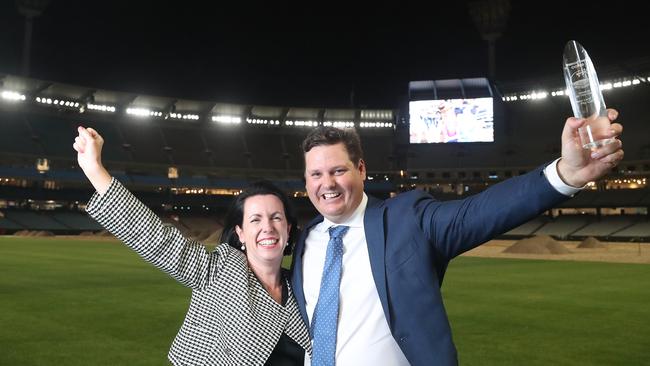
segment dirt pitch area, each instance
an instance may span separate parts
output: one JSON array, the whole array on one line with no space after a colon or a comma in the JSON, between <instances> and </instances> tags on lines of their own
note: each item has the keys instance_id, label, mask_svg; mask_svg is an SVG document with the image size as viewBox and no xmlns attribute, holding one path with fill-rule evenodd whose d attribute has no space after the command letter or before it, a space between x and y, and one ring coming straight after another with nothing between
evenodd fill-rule
<instances>
[{"instance_id":1,"label":"dirt pitch area","mask_svg":"<svg viewBox=\"0 0 650 366\"><path fill-rule=\"evenodd\" d=\"M650 264L650 243L605 242L601 242L604 247L596 248L577 248L583 242L577 241L557 241L568 249L569 253L561 254L508 253L503 251L518 242L515 240L492 240L485 244L463 254L465 256L500 258L536 259L553 260L584 261L616 262L617 263L637 263Z\"/></svg>"}]
</instances>

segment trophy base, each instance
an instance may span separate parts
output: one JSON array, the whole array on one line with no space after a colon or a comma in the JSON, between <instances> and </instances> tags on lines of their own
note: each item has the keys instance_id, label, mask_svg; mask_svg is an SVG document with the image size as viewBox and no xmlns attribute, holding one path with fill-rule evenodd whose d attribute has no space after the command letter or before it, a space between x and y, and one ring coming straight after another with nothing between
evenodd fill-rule
<instances>
[{"instance_id":1,"label":"trophy base","mask_svg":"<svg viewBox=\"0 0 650 366\"><path fill-rule=\"evenodd\" d=\"M611 143L615 141L615 138L610 138L606 139L594 141L593 141L583 145L583 148L589 150L594 150L600 147Z\"/></svg>"}]
</instances>

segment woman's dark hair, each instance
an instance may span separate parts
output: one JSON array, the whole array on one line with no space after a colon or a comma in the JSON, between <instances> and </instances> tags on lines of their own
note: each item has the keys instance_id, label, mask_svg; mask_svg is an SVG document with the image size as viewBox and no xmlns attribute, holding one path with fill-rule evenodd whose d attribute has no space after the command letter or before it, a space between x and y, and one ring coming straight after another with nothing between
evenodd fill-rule
<instances>
[{"instance_id":1,"label":"woman's dark hair","mask_svg":"<svg viewBox=\"0 0 650 366\"><path fill-rule=\"evenodd\" d=\"M248 186L244 191L235 197L231 203L226 216L225 225L220 240L221 243L227 243L236 249L241 250L241 243L235 229L236 226L242 227L245 200L251 197L261 195L274 195L282 202L284 209L284 214L288 224L291 226L289 231L288 244L285 249L284 255L290 255L293 247L298 236L297 220L292 207L287 196L282 190L272 183L268 181L257 181Z\"/></svg>"},{"instance_id":2,"label":"woman's dark hair","mask_svg":"<svg viewBox=\"0 0 650 366\"><path fill-rule=\"evenodd\" d=\"M305 138L302 143L302 148L304 155L316 146L327 146L342 143L347 151L350 160L354 165L358 167L360 160L364 158L359 136L355 130L351 128L344 129L328 126L321 126L312 130Z\"/></svg>"}]
</instances>

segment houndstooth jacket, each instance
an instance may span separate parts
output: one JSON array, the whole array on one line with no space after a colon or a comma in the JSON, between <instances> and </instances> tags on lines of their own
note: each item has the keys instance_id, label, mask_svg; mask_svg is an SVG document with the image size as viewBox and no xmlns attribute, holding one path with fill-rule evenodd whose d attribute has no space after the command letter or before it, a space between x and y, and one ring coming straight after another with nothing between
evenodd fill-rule
<instances>
[{"instance_id":1,"label":"houndstooth jacket","mask_svg":"<svg viewBox=\"0 0 650 366\"><path fill-rule=\"evenodd\" d=\"M114 177L107 192L102 195L94 193L87 206L86 211L105 228L146 260L192 289L191 302L182 326L174 340L168 356L173 365L263 365L271 353L283 332L311 354L311 346L307 328L300 315L295 298L291 290L285 307L274 301L249 269L245 255L227 244L221 244L212 252L207 252L202 244L185 238L177 229L164 225L158 217L133 195Z\"/></svg>"}]
</instances>

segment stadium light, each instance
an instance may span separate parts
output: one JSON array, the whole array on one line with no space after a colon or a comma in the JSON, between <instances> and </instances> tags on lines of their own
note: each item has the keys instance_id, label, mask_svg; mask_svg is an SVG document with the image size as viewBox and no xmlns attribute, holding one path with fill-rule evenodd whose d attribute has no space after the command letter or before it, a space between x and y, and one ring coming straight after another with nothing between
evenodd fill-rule
<instances>
[{"instance_id":1,"label":"stadium light","mask_svg":"<svg viewBox=\"0 0 650 366\"><path fill-rule=\"evenodd\" d=\"M96 111L113 113L117 111L116 110L115 106L100 104L87 103L87 109Z\"/></svg>"},{"instance_id":2,"label":"stadium light","mask_svg":"<svg viewBox=\"0 0 650 366\"><path fill-rule=\"evenodd\" d=\"M0 95L2 99L10 101L25 101L27 97L23 94L13 91L8 90L4 90Z\"/></svg>"},{"instance_id":3,"label":"stadium light","mask_svg":"<svg viewBox=\"0 0 650 366\"><path fill-rule=\"evenodd\" d=\"M319 125L319 122L314 120L285 120L285 125L287 126L300 127L315 127Z\"/></svg>"},{"instance_id":4,"label":"stadium light","mask_svg":"<svg viewBox=\"0 0 650 366\"><path fill-rule=\"evenodd\" d=\"M241 122L241 117L239 116L227 115L216 115L211 117L212 121L224 124L240 124Z\"/></svg>"},{"instance_id":5,"label":"stadium light","mask_svg":"<svg viewBox=\"0 0 650 366\"><path fill-rule=\"evenodd\" d=\"M363 119L368 119L372 120L376 119L391 120L393 119L393 115L392 111L388 110L362 110L360 114L360 118Z\"/></svg>"},{"instance_id":6,"label":"stadium light","mask_svg":"<svg viewBox=\"0 0 650 366\"><path fill-rule=\"evenodd\" d=\"M52 107L67 109L76 110L77 112L84 113L84 108L79 102L72 100L60 98L36 97L35 100L36 102L45 106Z\"/></svg>"},{"instance_id":7,"label":"stadium light","mask_svg":"<svg viewBox=\"0 0 650 366\"><path fill-rule=\"evenodd\" d=\"M608 91L612 89L616 89L628 87L650 82L650 78L646 78L637 76L632 77L624 77L615 81L608 81L600 84L601 91ZM546 92L529 91L505 96L501 99L506 102L528 100L544 99L546 96L539 95ZM551 97L564 96L568 96L566 89L562 89L551 92Z\"/></svg>"},{"instance_id":8,"label":"stadium light","mask_svg":"<svg viewBox=\"0 0 650 366\"><path fill-rule=\"evenodd\" d=\"M174 119L183 120L199 120L200 116L196 114L186 113L188 114L176 113L170 113L169 116Z\"/></svg>"},{"instance_id":9,"label":"stadium light","mask_svg":"<svg viewBox=\"0 0 650 366\"><path fill-rule=\"evenodd\" d=\"M390 122L384 122L380 121L378 122L372 121L374 122L361 122L359 125L360 128L392 128L394 123Z\"/></svg>"},{"instance_id":10,"label":"stadium light","mask_svg":"<svg viewBox=\"0 0 650 366\"><path fill-rule=\"evenodd\" d=\"M156 111L151 110L146 108L127 108L126 113L138 117L146 117L150 116L155 117L162 117L162 112Z\"/></svg>"},{"instance_id":11,"label":"stadium light","mask_svg":"<svg viewBox=\"0 0 650 366\"><path fill-rule=\"evenodd\" d=\"M246 118L246 122L249 124L266 125L280 125L280 121L278 120L270 120L258 118Z\"/></svg>"},{"instance_id":12,"label":"stadium light","mask_svg":"<svg viewBox=\"0 0 650 366\"><path fill-rule=\"evenodd\" d=\"M322 126L331 126L339 128L353 128L356 124L352 121L324 121Z\"/></svg>"},{"instance_id":13,"label":"stadium light","mask_svg":"<svg viewBox=\"0 0 650 366\"><path fill-rule=\"evenodd\" d=\"M359 124L360 128L394 128L393 117L393 111L389 110L362 110L360 113L360 118L361 120Z\"/></svg>"}]
</instances>

